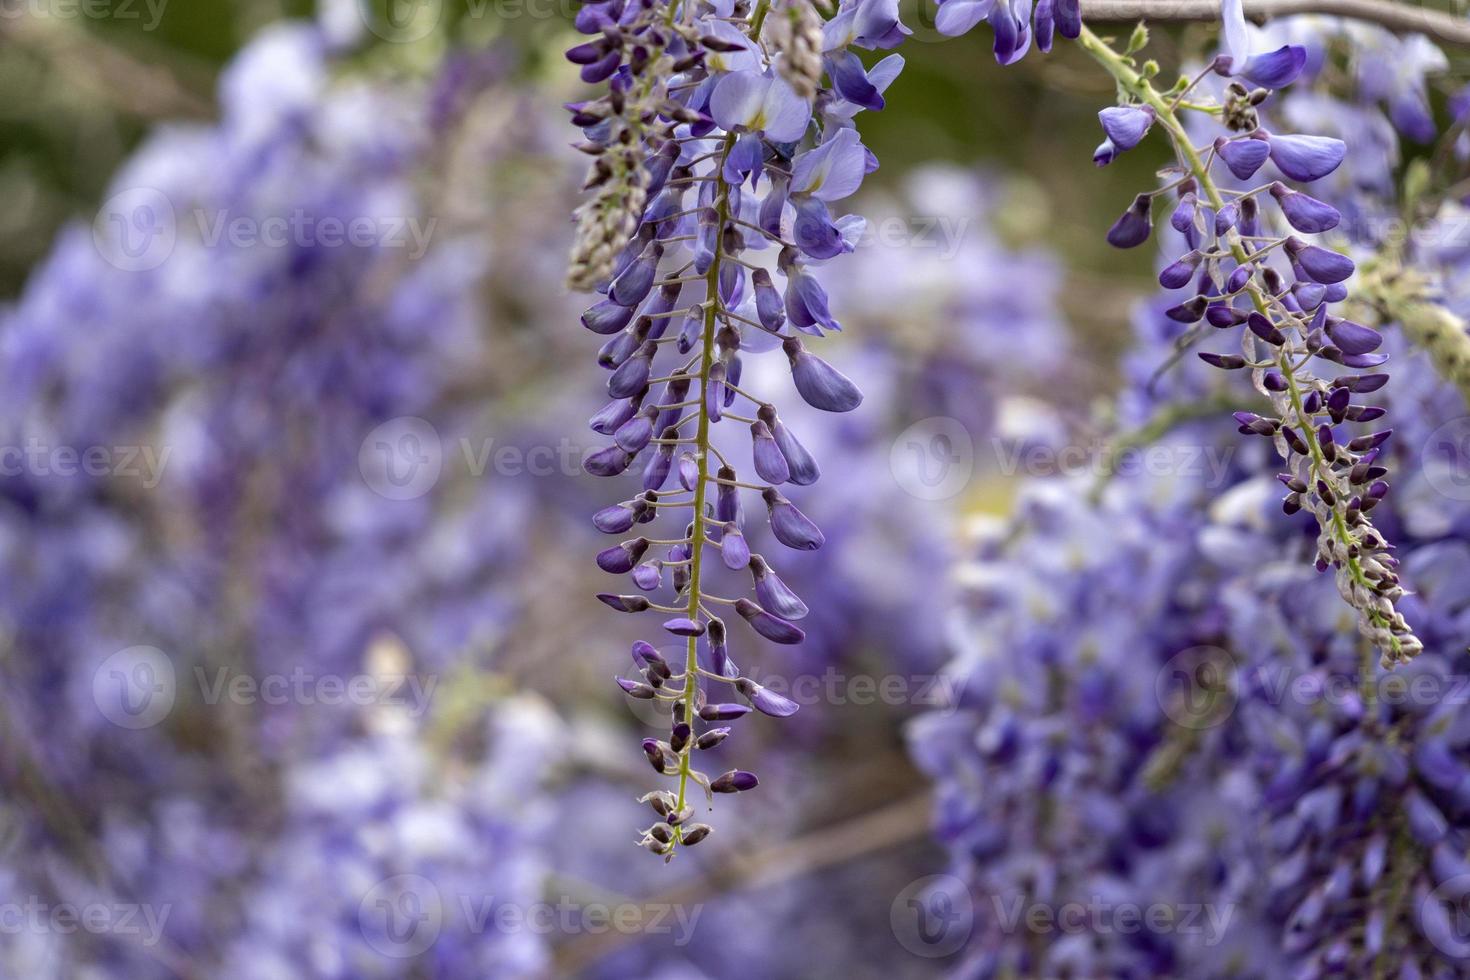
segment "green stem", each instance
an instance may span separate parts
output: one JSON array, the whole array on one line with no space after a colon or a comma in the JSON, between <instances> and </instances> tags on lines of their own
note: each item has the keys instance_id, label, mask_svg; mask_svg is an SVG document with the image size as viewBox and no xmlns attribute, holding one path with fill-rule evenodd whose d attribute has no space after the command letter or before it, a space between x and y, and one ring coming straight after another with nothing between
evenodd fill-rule
<instances>
[{"instance_id":1,"label":"green stem","mask_svg":"<svg viewBox=\"0 0 1470 980\"><path fill-rule=\"evenodd\" d=\"M1134 69L1126 59L1084 25L1078 40L1083 49L1108 71L1123 89L1154 109L1157 121L1168 134L1181 160L1193 175L1200 190L1217 212L1226 203L1203 160L1197 152L1170 104L1157 91L1143 74ZM1313 478L1336 488L1336 482L1328 468L1309 418L1304 414L1302 393L1288 353L1284 348L1278 358L1278 367L1285 380L1297 428L1310 451ZM1350 576L1359 587L1370 593L1374 590L1363 572L1359 561L1347 553L1353 541L1341 509L1335 505L1329 508L1332 513L1332 533L1342 547ZM1264 317L1272 318L1270 303L1253 279L1247 286L1253 305ZM1249 261L1249 254L1237 232L1233 228L1228 235L1231 253L1239 264ZM1388 625L1377 611L1368 610L1373 625L1387 629ZM1390 642L1397 655L1398 640L1391 637Z\"/></svg>"},{"instance_id":2,"label":"green stem","mask_svg":"<svg viewBox=\"0 0 1470 980\"><path fill-rule=\"evenodd\" d=\"M1216 397L1163 407L1141 426L1118 434L1112 440L1109 447L1113 460L1127 450L1153 444L1179 426L1201 419L1216 417L1239 407L1237 401L1227 396ZM1098 475L1090 491L1090 498L1094 503L1098 502L1107 486L1116 475L1114 469L1110 468Z\"/></svg>"},{"instance_id":3,"label":"green stem","mask_svg":"<svg viewBox=\"0 0 1470 980\"><path fill-rule=\"evenodd\" d=\"M749 36L754 39L758 39L766 16L769 10L771 4L770 0L760 0L753 14L750 24Z\"/></svg>"},{"instance_id":4,"label":"green stem","mask_svg":"<svg viewBox=\"0 0 1470 980\"><path fill-rule=\"evenodd\" d=\"M705 505L709 476L710 444L710 421L707 405L707 386L714 361L717 320L720 307L719 282L723 251L722 234L729 217L729 189L723 178L723 165L734 143L734 135L726 135L715 171L717 182L717 229L714 256L706 275L706 295L699 377L697 390L698 418L695 442L695 458L698 476L694 491L692 524L688 540L691 548L688 609L688 618L697 622L701 615L701 580L706 531ZM683 703L686 722L692 725L696 709L698 662L697 656L698 638L690 636L687 645L685 672L687 680ZM678 801L674 812L681 812L686 804L687 787L691 770L692 743L680 756ZM676 829L674 844L682 841L682 827Z\"/></svg>"}]
</instances>

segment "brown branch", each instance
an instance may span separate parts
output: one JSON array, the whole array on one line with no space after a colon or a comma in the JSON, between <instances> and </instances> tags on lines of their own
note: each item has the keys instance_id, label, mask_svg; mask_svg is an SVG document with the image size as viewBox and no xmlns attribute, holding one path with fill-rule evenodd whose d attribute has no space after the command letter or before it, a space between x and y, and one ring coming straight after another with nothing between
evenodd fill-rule
<instances>
[{"instance_id":1,"label":"brown branch","mask_svg":"<svg viewBox=\"0 0 1470 980\"><path fill-rule=\"evenodd\" d=\"M1243 0L1246 17L1257 20L1300 14L1319 14L1340 16L1378 24L1394 32L1421 33L1447 43L1470 45L1470 20L1410 3L1387 0ZM1152 22L1177 21L1213 21L1220 17L1219 0L1082 0L1083 18L1095 22L1144 20Z\"/></svg>"},{"instance_id":2,"label":"brown branch","mask_svg":"<svg viewBox=\"0 0 1470 980\"><path fill-rule=\"evenodd\" d=\"M933 803L928 793L920 793L838 824L830 826L767 849L733 855L726 864L712 869L704 876L645 902L663 905L695 905L727 893L770 886L926 836L930 829L929 814ZM574 976L628 942L639 939L638 933L607 932L582 934L556 949L556 976Z\"/></svg>"}]
</instances>

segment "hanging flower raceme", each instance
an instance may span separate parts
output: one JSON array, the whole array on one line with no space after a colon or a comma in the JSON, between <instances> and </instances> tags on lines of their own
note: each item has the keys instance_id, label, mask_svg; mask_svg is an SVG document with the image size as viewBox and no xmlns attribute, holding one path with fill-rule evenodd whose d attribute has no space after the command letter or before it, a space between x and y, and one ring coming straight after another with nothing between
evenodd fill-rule
<instances>
[{"instance_id":1,"label":"hanging flower raceme","mask_svg":"<svg viewBox=\"0 0 1470 980\"><path fill-rule=\"evenodd\" d=\"M1357 402L1386 383L1377 331L1333 314L1331 306L1344 300L1355 266L1348 256L1299 236L1330 232L1341 220L1335 208L1280 181L1264 179L1249 186L1268 163L1292 182L1309 183L1336 171L1347 150L1342 140L1310 135L1272 133L1259 126L1255 108L1270 96L1265 87L1251 91L1232 79L1219 105L1194 109L1215 114L1226 129L1203 156L1193 146L1178 116L1187 97L1211 70L1161 96L1132 64L1089 33L1083 42L1137 103L1103 111L1102 122L1108 138L1094 159L1101 164L1140 141L1157 120L1173 144L1178 159L1167 187L1138 195L1108 233L1110 244L1128 249L1149 239L1155 202L1172 191L1175 202L1168 222L1182 235L1188 250L1159 274L1162 287L1188 293L1165 314L1178 322L1241 333L1241 355L1200 354L1207 363L1224 370L1249 370L1255 387L1272 405L1268 414L1236 413L1240 433L1270 438L1285 463L1285 512L1310 511L1318 524L1317 567L1334 569L1339 592L1357 612L1360 631L1379 648L1385 666L1411 659L1422 646L1395 605L1403 594L1391 548L1368 516L1389 490L1380 457L1391 430L1382 427L1383 408ZM1209 68L1223 77L1242 76L1262 86L1280 86L1294 80L1307 59L1304 49L1288 45L1267 55L1220 55ZM1227 35L1235 46L1245 47L1244 25L1227 22ZM1234 190L1218 179L1221 170L1248 187Z\"/></svg>"},{"instance_id":2,"label":"hanging flower raceme","mask_svg":"<svg viewBox=\"0 0 1470 980\"><path fill-rule=\"evenodd\" d=\"M744 358L764 350L785 356L796 394L817 409L846 413L863 400L853 381L807 345L839 327L817 273L822 263L852 250L863 226L859 217L834 217L830 206L854 193L875 164L850 121L862 108L877 108L903 62L895 55L866 70L848 46L889 47L905 35L891 2L848 3L826 24L801 0L749 8L726 0L710 4L606 1L583 7L577 25L595 37L568 52L589 83L606 82L605 95L570 107L594 162L572 261L572 283L604 294L581 318L587 329L606 338L597 360L608 372L608 402L590 421L611 442L585 460L593 475L636 479L635 494L594 514L596 528L623 539L598 553L597 566L632 583L597 597L619 613L657 612L667 642L638 641L620 687L628 696L662 704L668 710L668 734L642 742L648 764L675 782L642 798L655 812L639 843L665 858L708 837L710 827L694 821L693 785L710 797L755 789L757 776L737 769L706 773L703 761L731 732L731 723L753 710L780 718L795 713L798 704L742 675L737 661L743 628L775 644L799 644L807 605L780 579L777 558L752 552L750 536L762 522L778 547L801 551L820 549L825 536L785 489L815 484L820 469L770 401L742 386ZM750 462L728 457L713 444L716 425L749 431Z\"/></svg>"}]
</instances>

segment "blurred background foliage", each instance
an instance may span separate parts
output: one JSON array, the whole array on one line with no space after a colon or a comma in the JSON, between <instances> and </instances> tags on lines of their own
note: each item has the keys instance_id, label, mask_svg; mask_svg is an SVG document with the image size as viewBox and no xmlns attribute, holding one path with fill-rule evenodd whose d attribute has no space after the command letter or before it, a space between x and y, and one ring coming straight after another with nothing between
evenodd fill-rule
<instances>
[{"instance_id":1,"label":"blurred background foliage","mask_svg":"<svg viewBox=\"0 0 1470 980\"><path fill-rule=\"evenodd\" d=\"M1099 233L1164 160L1162 144L1153 143L1080 180L1077 161L1089 158L1097 135L1095 108L1111 100L1110 84L1073 45L1005 69L994 64L985 32L947 40L922 25L932 23L932 0L904 0L902 17L917 28L902 82L889 93L889 108L865 121L864 138L884 164L868 186L881 189L924 162L947 162L999 172L1007 188L996 228L1015 247L1041 243L1057 254L1069 272L1061 301L1081 349L1106 375L1126 334L1121 313L1151 279L1148 254L1109 249ZM111 175L155 122L172 119L211 119L215 114L214 85L222 67L261 26L285 18L313 16L318 5L308 0L151 0L88 0L89 16L16 16L15 12L46 8L28 0L12 0L10 12L0 20L0 87L10 96L0 104L0 194L8 205L0 214L0 296L13 297L64 222L94 215ZM561 58L575 0L445 0L434 32L412 44L390 43L368 35L355 60L417 76L432 70L447 49L498 46L511 53L523 78L572 94L576 75ZM1152 54L1164 64L1181 64L1214 40L1212 25L1154 28ZM329 0L321 6L341 23L360 16L356 3L372 3L372 17L384 18L393 0Z\"/></svg>"},{"instance_id":2,"label":"blurred background foliage","mask_svg":"<svg viewBox=\"0 0 1470 980\"><path fill-rule=\"evenodd\" d=\"M0 191L8 205L0 216L0 296L13 297L64 221L94 215L112 173L156 122L174 119L211 119L215 113L214 86L221 67L259 27L281 18L311 16L315 4L304 0L167 0L155 26L143 0L101 0L87 9L111 9L111 16L0 18L0 87L9 94L0 111ZM871 187L889 187L921 162L949 162L1003 171L1008 188L999 228L1015 246L1043 242L1064 258L1074 280L1063 296L1068 314L1096 329L1085 330L1102 353L1118 335L1118 317L1098 317L1100 292L1108 310L1120 310L1130 282L1145 284L1147 256L1109 250L1098 234L1162 158L1151 146L1084 180L1077 179L1077 161L1089 157L1096 134L1095 107L1108 99L1108 85L1070 45L1046 59L1029 59L1016 69L1003 70L993 63L983 31L967 37L911 46L903 82L890 93L890 108L865 122L865 138L884 164ZM446 48L499 45L514 53L520 75L570 94L576 77L559 55L568 34L572 0L487 0L446 4L437 32L409 46L369 38L357 60L415 75L432 69ZM1212 30L1194 27L1168 34L1168 47L1197 47ZM923 24L924 9L904 11L909 23Z\"/></svg>"}]
</instances>

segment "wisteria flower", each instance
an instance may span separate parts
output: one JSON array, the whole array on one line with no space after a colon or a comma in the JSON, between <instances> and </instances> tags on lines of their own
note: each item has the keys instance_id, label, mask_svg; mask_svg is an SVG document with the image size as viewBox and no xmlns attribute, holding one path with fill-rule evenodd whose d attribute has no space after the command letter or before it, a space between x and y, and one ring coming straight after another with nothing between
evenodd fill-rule
<instances>
[{"instance_id":1,"label":"wisteria flower","mask_svg":"<svg viewBox=\"0 0 1470 980\"><path fill-rule=\"evenodd\" d=\"M750 71L737 71L726 75L715 87L710 100L711 115L720 126L728 131L753 134L759 133L776 142L788 143L798 140L805 132L811 117L811 106L792 90L790 85L776 75Z\"/></svg>"}]
</instances>

